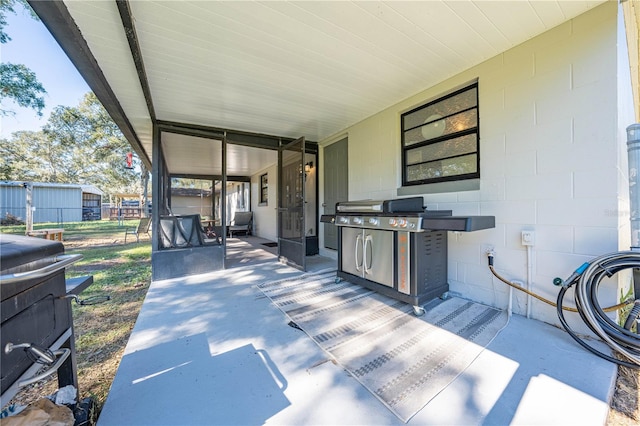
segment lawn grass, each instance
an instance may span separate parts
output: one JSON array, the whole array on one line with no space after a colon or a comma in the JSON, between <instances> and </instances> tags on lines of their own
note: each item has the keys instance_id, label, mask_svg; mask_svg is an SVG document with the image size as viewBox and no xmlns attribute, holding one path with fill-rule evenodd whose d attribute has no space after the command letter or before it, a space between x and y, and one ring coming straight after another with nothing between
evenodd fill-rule
<instances>
[{"instance_id":1,"label":"lawn grass","mask_svg":"<svg viewBox=\"0 0 640 426\"><path fill-rule=\"evenodd\" d=\"M126 228L136 227L139 221L135 219L133 220L124 220L122 225L117 221L105 220L74 222L69 222L61 225L56 223L41 223L33 225L33 230L52 228L64 228L64 239L75 239L75 237L87 238L91 237L100 238L115 237L113 238L123 237ZM0 232L21 235L25 235L26 225L13 225L11 226L4 226L0 227Z\"/></svg>"}]
</instances>

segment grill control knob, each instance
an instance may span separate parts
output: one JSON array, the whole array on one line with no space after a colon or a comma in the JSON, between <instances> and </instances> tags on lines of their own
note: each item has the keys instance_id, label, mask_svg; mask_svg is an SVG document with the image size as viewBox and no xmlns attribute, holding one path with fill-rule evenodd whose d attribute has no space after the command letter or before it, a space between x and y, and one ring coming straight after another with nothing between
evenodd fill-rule
<instances>
[{"instance_id":1,"label":"grill control knob","mask_svg":"<svg viewBox=\"0 0 640 426\"><path fill-rule=\"evenodd\" d=\"M363 222L362 218L358 217L354 217L356 218L353 218L353 222L356 224L361 225Z\"/></svg>"},{"instance_id":2,"label":"grill control knob","mask_svg":"<svg viewBox=\"0 0 640 426\"><path fill-rule=\"evenodd\" d=\"M397 220L394 218L390 218L389 221L389 225L393 227L396 227L397 225Z\"/></svg>"},{"instance_id":3,"label":"grill control knob","mask_svg":"<svg viewBox=\"0 0 640 426\"><path fill-rule=\"evenodd\" d=\"M379 220L376 218L369 218L369 224L377 226L379 224Z\"/></svg>"},{"instance_id":4,"label":"grill control knob","mask_svg":"<svg viewBox=\"0 0 640 426\"><path fill-rule=\"evenodd\" d=\"M347 224L349 221L347 217L339 217L339 219L340 223Z\"/></svg>"},{"instance_id":5,"label":"grill control knob","mask_svg":"<svg viewBox=\"0 0 640 426\"><path fill-rule=\"evenodd\" d=\"M399 219L398 224L399 226L403 228L407 227L407 220L405 219Z\"/></svg>"}]
</instances>

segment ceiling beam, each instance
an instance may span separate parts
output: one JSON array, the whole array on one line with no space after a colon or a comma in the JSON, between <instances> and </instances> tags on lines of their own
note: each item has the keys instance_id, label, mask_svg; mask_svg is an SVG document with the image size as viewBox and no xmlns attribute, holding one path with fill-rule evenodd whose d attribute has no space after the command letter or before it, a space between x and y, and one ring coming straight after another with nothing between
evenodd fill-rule
<instances>
[{"instance_id":1,"label":"ceiling beam","mask_svg":"<svg viewBox=\"0 0 640 426\"><path fill-rule=\"evenodd\" d=\"M170 173L170 178L176 178L195 179L215 181L222 181L223 177L222 175L212 175L192 174L174 173ZM252 181L250 176L247 176L227 175L227 182L243 182L247 183Z\"/></svg>"},{"instance_id":2,"label":"ceiling beam","mask_svg":"<svg viewBox=\"0 0 640 426\"><path fill-rule=\"evenodd\" d=\"M106 79L98 63L65 5L63 1L57 0L45 1L27 0L29 4L55 39L114 121L148 170L151 170L151 161L115 94Z\"/></svg>"},{"instance_id":3,"label":"ceiling beam","mask_svg":"<svg viewBox=\"0 0 640 426\"><path fill-rule=\"evenodd\" d=\"M158 120L157 122L160 130L163 131L190 136L221 140L226 133L227 143L266 149L278 150L281 141L288 140L291 138L284 138L276 136L239 131L235 130L218 128L214 127Z\"/></svg>"},{"instance_id":4,"label":"ceiling beam","mask_svg":"<svg viewBox=\"0 0 640 426\"><path fill-rule=\"evenodd\" d=\"M124 30L130 49L132 59L134 63L148 110L151 120L155 122L156 118L155 111L152 99L151 92L145 68L134 22L128 0L116 0L116 2L123 26Z\"/></svg>"},{"instance_id":5,"label":"ceiling beam","mask_svg":"<svg viewBox=\"0 0 640 426\"><path fill-rule=\"evenodd\" d=\"M167 121L157 120L158 127L160 131L179 134L189 136L220 140L226 135L228 144L240 145L257 148L276 150L290 142L296 140L292 138L247 132L229 129L225 129L214 127ZM306 152L311 153L318 153L318 146L317 142L311 141L306 141Z\"/></svg>"}]
</instances>

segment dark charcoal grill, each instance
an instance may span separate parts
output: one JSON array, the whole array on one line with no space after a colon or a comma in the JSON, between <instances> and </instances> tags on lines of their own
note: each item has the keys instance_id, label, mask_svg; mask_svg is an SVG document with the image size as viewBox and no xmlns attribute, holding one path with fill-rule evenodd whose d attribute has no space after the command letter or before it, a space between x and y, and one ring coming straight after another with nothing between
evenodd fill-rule
<instances>
[{"instance_id":1,"label":"dark charcoal grill","mask_svg":"<svg viewBox=\"0 0 640 426\"><path fill-rule=\"evenodd\" d=\"M43 378L57 371L59 386L74 385L77 389L77 379L70 299L92 283L92 276L65 281L65 267L80 259L82 255L65 255L63 243L31 237L0 234L0 349L1 391L0 402L3 407L23 386ZM47 371L34 376L41 368L43 363L50 366Z\"/></svg>"}]
</instances>

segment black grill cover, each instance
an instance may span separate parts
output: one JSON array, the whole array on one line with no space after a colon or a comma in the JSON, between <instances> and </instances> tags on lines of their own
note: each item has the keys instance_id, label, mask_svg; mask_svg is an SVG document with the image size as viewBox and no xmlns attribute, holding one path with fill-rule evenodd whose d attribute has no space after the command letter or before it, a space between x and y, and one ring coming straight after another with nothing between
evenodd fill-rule
<instances>
[{"instance_id":1,"label":"black grill cover","mask_svg":"<svg viewBox=\"0 0 640 426\"><path fill-rule=\"evenodd\" d=\"M48 240L40 238L6 234L0 233L0 275L29 271L44 266L48 263L54 262L45 260L64 253L64 246L61 242ZM0 300L5 300L24 290L30 286L35 284L32 279L21 283L4 283L0 282ZM40 264L37 266L29 265L35 262Z\"/></svg>"},{"instance_id":2,"label":"black grill cover","mask_svg":"<svg viewBox=\"0 0 640 426\"><path fill-rule=\"evenodd\" d=\"M7 353L3 350L9 342L14 344L29 343L48 348L71 327L72 319L70 301L66 299L65 270L63 268L43 276L27 278L14 282L0 279L0 388L3 395L27 370L33 363L22 349ZM0 273L6 275L37 270L54 263L55 257L64 253L63 243L39 238L0 234Z\"/></svg>"}]
</instances>

